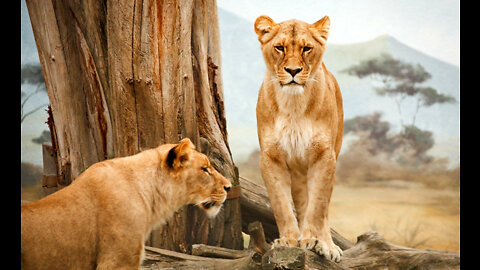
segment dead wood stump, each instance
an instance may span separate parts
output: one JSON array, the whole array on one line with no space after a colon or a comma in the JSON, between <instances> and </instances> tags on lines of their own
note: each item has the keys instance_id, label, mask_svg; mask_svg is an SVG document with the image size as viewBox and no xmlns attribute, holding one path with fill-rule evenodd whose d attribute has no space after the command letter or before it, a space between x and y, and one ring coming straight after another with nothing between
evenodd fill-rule
<instances>
[{"instance_id":1,"label":"dead wood stump","mask_svg":"<svg viewBox=\"0 0 480 270\"><path fill-rule=\"evenodd\" d=\"M387 241L376 232L371 231L359 236L356 244L344 252L344 255L339 263L335 263L310 251L299 248L277 248L269 250L262 258L262 269L356 269L361 270L374 269L404 270L451 269L460 269L460 256L459 252L455 252L432 250L421 250L404 247L393 244Z\"/></svg>"}]
</instances>

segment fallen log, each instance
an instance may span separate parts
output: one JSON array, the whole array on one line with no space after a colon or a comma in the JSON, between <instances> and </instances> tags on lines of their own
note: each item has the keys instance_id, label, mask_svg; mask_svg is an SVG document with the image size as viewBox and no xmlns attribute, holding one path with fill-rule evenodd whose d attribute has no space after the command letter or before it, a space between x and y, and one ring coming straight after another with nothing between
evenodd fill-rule
<instances>
[{"instance_id":1,"label":"fallen log","mask_svg":"<svg viewBox=\"0 0 480 270\"><path fill-rule=\"evenodd\" d=\"M240 199L242 222L242 231L249 234L248 227L250 223L257 221L261 222L265 233L265 238L267 242L271 242L275 239L279 237L278 229L275 220L268 197L266 189L264 186L255 183L241 176L239 178L240 185L242 189ZM343 250L345 250L353 246L353 243L339 234L333 229L331 229L331 233L333 241L337 245Z\"/></svg>"},{"instance_id":2,"label":"fallen log","mask_svg":"<svg viewBox=\"0 0 480 270\"><path fill-rule=\"evenodd\" d=\"M257 221L253 222L248 225L248 231L250 235L250 241L253 242L253 250L261 255L264 255L267 251L271 249L271 245L266 242L263 227L261 222Z\"/></svg>"},{"instance_id":3,"label":"fallen log","mask_svg":"<svg viewBox=\"0 0 480 270\"><path fill-rule=\"evenodd\" d=\"M280 247L269 250L262 258L262 269L272 270L277 269L294 269L298 270L305 269L331 269L335 270L337 269L341 270L348 269L325 258L316 254L312 251L306 250L299 248L294 248Z\"/></svg>"},{"instance_id":4,"label":"fallen log","mask_svg":"<svg viewBox=\"0 0 480 270\"><path fill-rule=\"evenodd\" d=\"M253 252L249 252L245 251L246 256L240 258L234 259L212 258L200 256L190 255L173 251L157 248L146 246L145 249L145 258L140 269L143 270L170 269L218 269L241 270L261 270L261 256ZM229 250L233 253L238 252L238 250ZM214 248L216 247L208 246L210 248Z\"/></svg>"},{"instance_id":5,"label":"fallen log","mask_svg":"<svg viewBox=\"0 0 480 270\"><path fill-rule=\"evenodd\" d=\"M311 251L298 248L291 248L281 247L267 250L263 256L252 250L246 250L242 251L204 245L197 245L192 249L203 256L196 256L150 247L145 247L145 258L141 270L165 269L226 269L233 270L242 269L246 270L269 269L337 269L341 270L350 269L366 270L371 269L414 269L418 270L437 269L460 269L460 256L459 252L431 250L419 250L400 246L390 243L373 230L359 236L356 244L344 252L344 255L339 263L333 262ZM236 254L227 256L236 259L226 259L203 257L204 256L216 256L228 254ZM253 225L249 227L260 228ZM256 231L261 234L261 230ZM261 235L258 235L261 240Z\"/></svg>"},{"instance_id":6,"label":"fallen log","mask_svg":"<svg viewBox=\"0 0 480 270\"><path fill-rule=\"evenodd\" d=\"M235 250L221 247L213 246L202 244L193 244L192 247L192 255L199 256L215 258L233 259L237 259L245 257L250 255L254 252L250 250Z\"/></svg>"},{"instance_id":7,"label":"fallen log","mask_svg":"<svg viewBox=\"0 0 480 270\"><path fill-rule=\"evenodd\" d=\"M380 235L374 231L370 231L361 235L357 239L357 243L351 248L345 251L340 264L348 269L414 269L418 270L429 269L460 269L460 252L432 250L420 250L396 245L387 241Z\"/></svg>"},{"instance_id":8,"label":"fallen log","mask_svg":"<svg viewBox=\"0 0 480 270\"><path fill-rule=\"evenodd\" d=\"M387 269L391 270L410 269L422 270L433 269L460 269L460 256L459 252L454 252L430 250L419 250L395 245L387 241L376 232L370 231L358 237L357 243L352 247L344 252L344 255L339 263L335 263L310 251L299 248L277 248L269 250L262 258L262 269L356 269L360 270L373 269Z\"/></svg>"}]
</instances>

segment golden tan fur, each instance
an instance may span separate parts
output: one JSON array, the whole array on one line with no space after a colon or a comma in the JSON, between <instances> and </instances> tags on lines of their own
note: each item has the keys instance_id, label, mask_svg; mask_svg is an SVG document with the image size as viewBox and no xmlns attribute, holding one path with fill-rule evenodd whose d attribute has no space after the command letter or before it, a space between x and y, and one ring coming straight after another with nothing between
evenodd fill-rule
<instances>
[{"instance_id":1,"label":"golden tan fur","mask_svg":"<svg viewBox=\"0 0 480 270\"><path fill-rule=\"evenodd\" d=\"M226 198L227 191L231 187L231 183L214 169L206 156L194 150L194 146L189 139L184 139L178 145L167 144L127 157L103 161L93 165L84 172L69 186L36 202L21 205L21 269L138 269L142 260L144 243L152 228L161 224L177 210L187 204L196 204L205 210L209 216L215 216Z\"/></svg>"},{"instance_id":2,"label":"golden tan fur","mask_svg":"<svg viewBox=\"0 0 480 270\"><path fill-rule=\"evenodd\" d=\"M339 87L334 77L326 68L322 60L330 25L330 19L326 16L314 24L309 24L296 20L290 20L278 24L266 16L260 16L255 22L255 30L258 36L266 65L266 74L258 95L257 110L257 128L261 151L260 161L262 176L264 180L280 234L280 238L274 241L274 246L299 246L316 251L337 262L342 254L341 249L333 243L328 222L328 208L333 188L336 162L341 147L343 134L343 116L342 99Z\"/></svg>"}]
</instances>

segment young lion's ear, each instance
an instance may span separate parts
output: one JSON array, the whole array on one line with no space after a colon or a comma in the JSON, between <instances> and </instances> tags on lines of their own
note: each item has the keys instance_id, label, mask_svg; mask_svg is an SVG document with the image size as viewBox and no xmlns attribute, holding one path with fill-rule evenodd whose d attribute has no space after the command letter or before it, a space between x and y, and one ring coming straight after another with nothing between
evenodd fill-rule
<instances>
[{"instance_id":1,"label":"young lion's ear","mask_svg":"<svg viewBox=\"0 0 480 270\"><path fill-rule=\"evenodd\" d=\"M258 17L255 22L254 25L255 32L257 33L259 42L263 44L269 41L275 34L278 28L276 23L269 17L264 15Z\"/></svg>"},{"instance_id":2,"label":"young lion's ear","mask_svg":"<svg viewBox=\"0 0 480 270\"><path fill-rule=\"evenodd\" d=\"M312 33L314 38L320 43L325 46L327 40L330 28L330 20L328 16L324 16L323 18L311 25L310 26L309 28Z\"/></svg>"},{"instance_id":3,"label":"young lion's ear","mask_svg":"<svg viewBox=\"0 0 480 270\"><path fill-rule=\"evenodd\" d=\"M195 147L194 145L189 138L185 138L180 141L178 145L177 145L171 149L169 151L165 160L167 166L172 169L177 169L181 167L187 161L188 161L191 154Z\"/></svg>"}]
</instances>

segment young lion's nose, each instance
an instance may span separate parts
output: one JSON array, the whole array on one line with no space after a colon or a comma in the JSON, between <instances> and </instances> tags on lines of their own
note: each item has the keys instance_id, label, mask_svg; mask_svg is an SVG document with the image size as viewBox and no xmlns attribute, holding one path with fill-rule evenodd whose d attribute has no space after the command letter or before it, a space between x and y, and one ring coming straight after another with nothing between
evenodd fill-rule
<instances>
[{"instance_id":1,"label":"young lion's nose","mask_svg":"<svg viewBox=\"0 0 480 270\"><path fill-rule=\"evenodd\" d=\"M301 67L295 68L290 68L284 67L284 70L291 74L292 76L292 78L297 74L301 72L302 70L302 68Z\"/></svg>"},{"instance_id":2,"label":"young lion's nose","mask_svg":"<svg viewBox=\"0 0 480 270\"><path fill-rule=\"evenodd\" d=\"M224 189L227 193L231 188L231 186L224 186Z\"/></svg>"}]
</instances>

